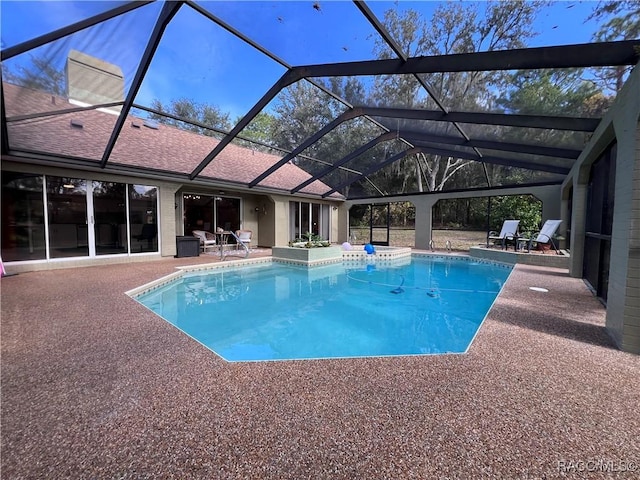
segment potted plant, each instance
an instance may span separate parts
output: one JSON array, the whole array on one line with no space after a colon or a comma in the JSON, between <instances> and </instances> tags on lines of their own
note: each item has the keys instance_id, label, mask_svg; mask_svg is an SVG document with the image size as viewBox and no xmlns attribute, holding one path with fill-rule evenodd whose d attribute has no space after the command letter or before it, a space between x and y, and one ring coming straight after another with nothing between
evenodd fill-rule
<instances>
[{"instance_id":1,"label":"potted plant","mask_svg":"<svg viewBox=\"0 0 640 480\"><path fill-rule=\"evenodd\" d=\"M312 248L327 247L331 246L330 242L324 239L320 236L311 232L307 232L301 236L303 237L296 238L295 240L289 242L289 247L302 248Z\"/></svg>"}]
</instances>

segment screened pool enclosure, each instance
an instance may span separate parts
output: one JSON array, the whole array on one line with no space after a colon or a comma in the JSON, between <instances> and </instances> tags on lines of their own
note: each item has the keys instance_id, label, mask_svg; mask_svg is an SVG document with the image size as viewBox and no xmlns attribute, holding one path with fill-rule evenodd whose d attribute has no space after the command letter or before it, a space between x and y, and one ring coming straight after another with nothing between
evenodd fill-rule
<instances>
[{"instance_id":1,"label":"screened pool enclosure","mask_svg":"<svg viewBox=\"0 0 640 480\"><path fill-rule=\"evenodd\" d=\"M284 246L300 236L317 235L337 245L353 239L349 215L365 210L370 220L363 228L366 241L389 243L389 218L381 215L406 202L412 248L430 250L433 226L439 219L482 218L476 209L442 211L445 202L479 198L494 215L497 195L530 196L541 203L541 221L562 219L559 231L570 248L569 275L584 278L607 307L607 328L621 349L638 352L640 321L632 286L638 284L639 210L633 208L640 185L639 120L640 114L640 47L637 24L640 13L635 2L603 2L615 9L604 11L600 2L539 2L189 1L26 1L0 3L2 79L0 123L2 166L2 258L15 271L114 261L144 261L146 257L174 257L178 238L208 228L252 230L252 246Z\"/></svg>"},{"instance_id":2,"label":"screened pool enclosure","mask_svg":"<svg viewBox=\"0 0 640 480\"><path fill-rule=\"evenodd\" d=\"M569 171L616 92L593 87L596 76L615 67L622 82L638 59L637 40L590 43L568 42L558 45L521 26L516 39L497 19L531 21L535 18L531 5L514 2L500 9L494 4L462 3L456 7L432 2L44 2L10 2L2 6L2 61L3 65L2 154L18 157L36 156L41 163L70 165L115 172L150 170L169 178L204 184L222 181L247 189L326 198L357 198L510 185L560 184ZM202 145L182 145L179 156L168 157L137 151L128 131L156 129L165 124L208 138ZM264 154L278 158L265 164L247 161L221 165L223 156L234 158L248 149L256 156ZM91 129L91 143L60 141L60 126L71 132ZM423 33L450 23L451 43ZM307 174L291 179L285 170L292 163ZM98 128L91 122L95 111L110 113ZM558 17L553 27L571 31L571 21ZM408 22L425 26L421 35L408 33ZM473 24L464 16L477 11Z\"/></svg>"}]
</instances>

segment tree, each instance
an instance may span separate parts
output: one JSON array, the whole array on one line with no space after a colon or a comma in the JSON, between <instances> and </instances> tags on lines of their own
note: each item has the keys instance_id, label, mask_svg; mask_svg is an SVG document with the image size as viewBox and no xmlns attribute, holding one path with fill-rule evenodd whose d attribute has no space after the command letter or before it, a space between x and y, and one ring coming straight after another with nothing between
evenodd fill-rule
<instances>
[{"instance_id":1,"label":"tree","mask_svg":"<svg viewBox=\"0 0 640 480\"><path fill-rule=\"evenodd\" d=\"M595 83L584 79L584 71L580 69L546 69L531 71L532 70L514 72L509 78L510 87L504 90L501 96L497 98L496 105L508 112L518 114L560 116L593 117L601 117L612 102L612 98L604 96ZM510 128L503 127L495 129L505 142L552 146L571 145L580 145L586 138L586 133L560 130L529 128ZM549 174L536 170L494 165L487 169L494 185L531 182L549 179ZM527 155L529 159L543 163L550 160L543 158L538 158L534 155ZM565 162L570 166L567 160L558 160L558 163Z\"/></svg>"},{"instance_id":2,"label":"tree","mask_svg":"<svg viewBox=\"0 0 640 480\"><path fill-rule=\"evenodd\" d=\"M337 117L347 109L346 105L308 81L304 80L295 83L281 92L273 109L272 141L274 145L287 150L293 150ZM313 175L328 167L368 141L382 133L382 129L376 127L370 122L361 118L356 118L340 125L313 144L292 161ZM324 82L318 81L325 89L333 92L337 96L355 104L363 102L365 90L357 79L342 79L336 78ZM337 169L319 180L331 185L336 185L343 182L350 175L345 169Z\"/></svg>"},{"instance_id":3,"label":"tree","mask_svg":"<svg viewBox=\"0 0 640 480\"><path fill-rule=\"evenodd\" d=\"M151 107L162 113L150 113L149 118L165 125L171 125L181 129L208 136L221 136L214 129L226 131L230 130L231 126L229 118L229 113L222 112L217 106L208 104L200 104L191 99L185 98L179 98L171 101L168 105L164 105L160 100L156 99L152 101ZM182 121L163 115L165 112L181 119ZM195 122L205 125L210 128L204 128L189 122Z\"/></svg>"},{"instance_id":4,"label":"tree","mask_svg":"<svg viewBox=\"0 0 640 480\"><path fill-rule=\"evenodd\" d=\"M438 55L520 48L524 46L524 41L534 35L530 28L536 13L545 2L508 2L462 3L447 2L438 6L429 22L423 19L418 12L410 9L403 12L393 9L386 11L383 24L407 56ZM503 86L507 78L502 72L445 72L420 75L440 102L452 110L485 110L495 103L495 91ZM455 178L461 179L460 173L469 169L473 162L452 156L420 154L400 160L383 172L372 176L375 182L395 176L394 191L402 193L406 187L418 191L429 190L441 190ZM375 80L372 97L378 105L411 108L435 108L435 101L428 97L419 82L412 75L386 76ZM374 49L378 58L391 58L393 54L385 42L378 40ZM439 124L431 127L431 133L447 135L457 134L452 124ZM404 122L403 127L411 128L411 124Z\"/></svg>"},{"instance_id":5,"label":"tree","mask_svg":"<svg viewBox=\"0 0 640 480\"><path fill-rule=\"evenodd\" d=\"M270 113L262 111L242 130L241 135L246 138L268 144L273 144L272 139L276 118ZM241 117L236 119L236 124L240 121Z\"/></svg>"},{"instance_id":6,"label":"tree","mask_svg":"<svg viewBox=\"0 0 640 480\"><path fill-rule=\"evenodd\" d=\"M66 77L64 71L57 68L50 61L44 57L38 57L34 55L30 55L30 63L26 66L19 65L13 70L5 64L2 65L3 79L11 83L25 87L50 93L55 95L64 96L66 93Z\"/></svg>"},{"instance_id":7,"label":"tree","mask_svg":"<svg viewBox=\"0 0 640 480\"><path fill-rule=\"evenodd\" d=\"M501 196L491 197L490 229L499 231L502 224L505 219L516 218L520 219L519 228L520 232L532 233L538 231L540 227L542 216L541 218L542 205L540 201L531 195L512 195L510 196Z\"/></svg>"},{"instance_id":8,"label":"tree","mask_svg":"<svg viewBox=\"0 0 640 480\"><path fill-rule=\"evenodd\" d=\"M636 39L640 37L640 3L636 0L601 0L587 19L606 20L593 36L593 40L598 42ZM619 91L633 66L619 66L594 70L594 77L603 90Z\"/></svg>"},{"instance_id":9,"label":"tree","mask_svg":"<svg viewBox=\"0 0 640 480\"><path fill-rule=\"evenodd\" d=\"M583 72L578 69L564 69L560 70L546 69L545 70L519 71L509 77L510 88L503 91L502 95L496 99L496 103L507 111L520 114L524 114L560 116L584 116L587 110L592 109L590 99L602 94L593 82L585 81L582 77ZM604 112L596 112L600 115Z\"/></svg>"},{"instance_id":10,"label":"tree","mask_svg":"<svg viewBox=\"0 0 640 480\"><path fill-rule=\"evenodd\" d=\"M598 41L625 40L640 38L640 3L636 0L601 0L596 7L589 19L593 18L601 20L607 17L607 20L594 35L594 39Z\"/></svg>"},{"instance_id":11,"label":"tree","mask_svg":"<svg viewBox=\"0 0 640 480\"><path fill-rule=\"evenodd\" d=\"M274 131L274 140L276 145L288 149L293 149L347 109L344 105L306 80L297 82L286 88L278 95L277 102L272 111L275 118ZM311 148L317 150L320 146L316 145Z\"/></svg>"}]
</instances>

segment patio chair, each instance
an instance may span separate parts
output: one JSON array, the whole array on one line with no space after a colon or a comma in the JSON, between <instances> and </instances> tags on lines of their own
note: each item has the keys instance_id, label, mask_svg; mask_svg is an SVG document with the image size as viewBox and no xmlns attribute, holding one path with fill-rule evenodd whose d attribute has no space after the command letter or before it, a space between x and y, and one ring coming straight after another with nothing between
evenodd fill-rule
<instances>
[{"instance_id":1,"label":"patio chair","mask_svg":"<svg viewBox=\"0 0 640 480\"><path fill-rule=\"evenodd\" d=\"M214 234L203 230L193 230L192 234L200 239L200 245L203 252L205 253L209 250L216 249L216 239Z\"/></svg>"},{"instance_id":2,"label":"patio chair","mask_svg":"<svg viewBox=\"0 0 640 480\"><path fill-rule=\"evenodd\" d=\"M507 243L510 240L514 242L517 248L518 227L520 220L505 220L499 233L495 231L489 231L487 238L487 247L489 247L489 242L493 242L495 245L498 241L504 250L506 249Z\"/></svg>"},{"instance_id":3,"label":"patio chair","mask_svg":"<svg viewBox=\"0 0 640 480\"><path fill-rule=\"evenodd\" d=\"M236 233L237 240L244 244L249 248L251 243L252 233L252 231L248 230L237 230Z\"/></svg>"},{"instance_id":4,"label":"patio chair","mask_svg":"<svg viewBox=\"0 0 640 480\"><path fill-rule=\"evenodd\" d=\"M546 245L555 250L558 255L560 253L558 247L554 241L554 237L556 234L557 230L562 222L562 220L546 220L542 228L538 233L531 236L528 243L528 250L531 251L533 244L536 244L537 248L544 251Z\"/></svg>"}]
</instances>

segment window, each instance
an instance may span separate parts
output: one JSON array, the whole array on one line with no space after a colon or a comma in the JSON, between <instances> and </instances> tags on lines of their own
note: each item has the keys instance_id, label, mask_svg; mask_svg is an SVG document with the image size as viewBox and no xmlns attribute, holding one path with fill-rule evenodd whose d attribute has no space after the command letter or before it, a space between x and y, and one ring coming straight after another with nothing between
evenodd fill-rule
<instances>
[{"instance_id":1,"label":"window","mask_svg":"<svg viewBox=\"0 0 640 480\"><path fill-rule=\"evenodd\" d=\"M330 240L330 217L329 213L330 205L302 202L290 202L290 217L289 240L294 241L309 233L320 236L323 240Z\"/></svg>"}]
</instances>

